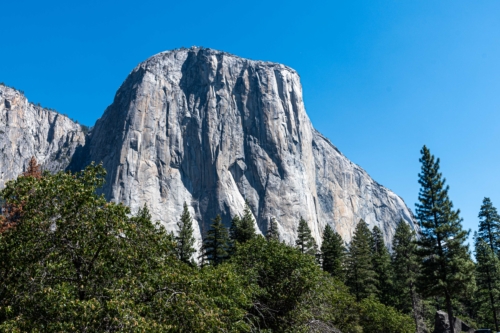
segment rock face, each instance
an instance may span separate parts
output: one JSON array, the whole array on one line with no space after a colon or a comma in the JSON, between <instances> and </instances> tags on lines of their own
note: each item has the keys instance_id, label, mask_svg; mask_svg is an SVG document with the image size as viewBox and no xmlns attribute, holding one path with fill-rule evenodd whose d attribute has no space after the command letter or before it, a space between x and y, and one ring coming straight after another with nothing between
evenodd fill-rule
<instances>
[{"instance_id":1,"label":"rock face","mask_svg":"<svg viewBox=\"0 0 500 333\"><path fill-rule=\"evenodd\" d=\"M363 219L371 226L380 226L389 244L398 220L404 219L413 226L413 216L401 198L376 182L362 169L348 160L324 137L314 129L305 111L299 75L292 69L280 64L243 59L223 52L200 48L192 48L160 53L140 64L132 71L118 91L113 102L98 121L90 134L86 147L75 155L71 168L80 169L91 161L103 162L108 174L104 192L108 199L123 202L135 211L145 203L149 206L154 218L160 220L171 230L176 230L175 224L181 213L184 200L190 207L191 213L199 225L198 236L208 230L211 219L220 213L227 226L234 214L241 214L247 199L255 217L258 230L265 234L270 219L276 217L282 238L289 242L294 241L300 215L307 220L315 238L319 242L325 225L330 223L348 242L359 220ZM74 126L56 140L72 143L79 134ZM53 151L47 148L45 154L50 155Z\"/></svg>"},{"instance_id":2,"label":"rock face","mask_svg":"<svg viewBox=\"0 0 500 333\"><path fill-rule=\"evenodd\" d=\"M80 126L67 117L60 114L29 103L26 97L21 92L0 84L0 188L3 188L6 181L17 177L20 173L24 172L31 157L35 156L38 162L44 170L54 171L63 170L68 166L75 151L85 145L85 135Z\"/></svg>"},{"instance_id":3,"label":"rock face","mask_svg":"<svg viewBox=\"0 0 500 333\"><path fill-rule=\"evenodd\" d=\"M448 314L443 311L437 311L435 318L435 328L434 333L448 333L451 331L450 326L450 322L448 318ZM454 318L454 332L457 333L461 332L474 333L476 329L474 329L467 324L462 321L458 318Z\"/></svg>"}]
</instances>

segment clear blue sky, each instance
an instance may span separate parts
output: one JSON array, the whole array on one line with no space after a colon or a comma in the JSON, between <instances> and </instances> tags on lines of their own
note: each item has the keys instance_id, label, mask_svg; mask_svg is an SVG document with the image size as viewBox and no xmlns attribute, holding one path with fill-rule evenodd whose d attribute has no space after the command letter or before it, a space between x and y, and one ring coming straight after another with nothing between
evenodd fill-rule
<instances>
[{"instance_id":1,"label":"clear blue sky","mask_svg":"<svg viewBox=\"0 0 500 333\"><path fill-rule=\"evenodd\" d=\"M374 179L402 196L410 208L414 209L418 194L419 150L425 143L441 160L442 170L450 186L450 196L456 207L461 209L465 227L475 229L479 207L484 196L488 196L500 208L500 20L500 0L462 1L401 0L395 1L194 1L18 1L3 1L1 12L0 81L23 90L31 101L53 108L91 126L112 101L115 92L130 71L140 62L158 52L180 47L203 46L222 50L247 58L280 62L295 68L301 76L306 107L314 126L327 136L350 159L364 168Z\"/></svg>"}]
</instances>

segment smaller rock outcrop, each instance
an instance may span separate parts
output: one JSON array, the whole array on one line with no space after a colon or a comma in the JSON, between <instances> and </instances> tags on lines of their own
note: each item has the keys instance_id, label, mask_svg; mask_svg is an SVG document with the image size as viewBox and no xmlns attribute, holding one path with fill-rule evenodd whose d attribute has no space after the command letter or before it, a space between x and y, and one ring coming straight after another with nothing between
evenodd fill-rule
<instances>
[{"instance_id":1,"label":"smaller rock outcrop","mask_svg":"<svg viewBox=\"0 0 500 333\"><path fill-rule=\"evenodd\" d=\"M74 153L85 144L85 135L80 125L66 116L33 104L29 102L22 92L4 85L0 85L0 189L4 187L6 181L13 179L26 170L27 165L33 155L42 166L42 169L52 172L63 170L68 166Z\"/></svg>"},{"instance_id":2,"label":"smaller rock outcrop","mask_svg":"<svg viewBox=\"0 0 500 333\"><path fill-rule=\"evenodd\" d=\"M434 333L451 333L450 326L450 322L448 318L448 314L443 311L437 311L435 318L435 328ZM471 327L458 318L454 317L454 332L457 333L461 332L474 333L476 330Z\"/></svg>"}]
</instances>

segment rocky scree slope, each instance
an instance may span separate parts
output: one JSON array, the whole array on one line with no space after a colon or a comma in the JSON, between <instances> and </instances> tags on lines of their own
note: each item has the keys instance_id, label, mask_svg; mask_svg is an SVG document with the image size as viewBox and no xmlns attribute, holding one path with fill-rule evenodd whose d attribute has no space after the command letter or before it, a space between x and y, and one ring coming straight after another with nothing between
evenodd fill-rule
<instances>
[{"instance_id":1,"label":"rocky scree slope","mask_svg":"<svg viewBox=\"0 0 500 333\"><path fill-rule=\"evenodd\" d=\"M197 239L208 230L211 219L220 213L227 226L234 214L241 214L247 199L256 220L256 228L264 234L272 217L276 218L282 238L293 243L300 216L307 221L319 244L324 226L328 223L349 242L359 220L364 219L371 227L378 225L384 233L386 242L390 243L397 223L402 218L414 227L412 214L400 197L374 181L364 170L351 162L334 147L331 142L314 129L305 111L299 75L292 69L281 64L243 59L220 51L196 47L160 53L140 64L131 72L118 91L113 102L94 126L83 149L78 149L69 169L79 170L92 161L102 162L108 173L104 192L108 199L123 202L135 211L144 204L148 205L154 218L162 221L169 230L176 230L176 223L181 213L183 202L187 202L197 227Z\"/></svg>"},{"instance_id":2,"label":"rocky scree slope","mask_svg":"<svg viewBox=\"0 0 500 333\"><path fill-rule=\"evenodd\" d=\"M24 95L19 91L4 85L0 84L0 188L4 187L6 181L13 179L26 170L27 164L33 155L44 169L53 172L65 169L69 164L76 150L82 148L85 143L85 136L80 125L65 116L53 111L48 110L30 103Z\"/></svg>"}]
</instances>

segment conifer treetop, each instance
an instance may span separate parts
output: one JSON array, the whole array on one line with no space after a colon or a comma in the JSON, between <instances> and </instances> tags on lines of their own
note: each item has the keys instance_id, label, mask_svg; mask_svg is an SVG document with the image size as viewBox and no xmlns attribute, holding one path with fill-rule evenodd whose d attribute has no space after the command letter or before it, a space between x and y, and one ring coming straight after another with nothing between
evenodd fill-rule
<instances>
[{"instance_id":1,"label":"conifer treetop","mask_svg":"<svg viewBox=\"0 0 500 333\"><path fill-rule=\"evenodd\" d=\"M490 247L492 251L498 255L500 254L500 217L498 213L496 208L488 197L485 197L483 200L478 217L480 219L478 231L478 237L482 238Z\"/></svg>"},{"instance_id":2,"label":"conifer treetop","mask_svg":"<svg viewBox=\"0 0 500 333\"><path fill-rule=\"evenodd\" d=\"M317 249L317 245L311 233L311 231L306 221L305 221L301 215L299 222L297 233L296 246L302 253L312 255L316 255L318 251Z\"/></svg>"}]
</instances>

